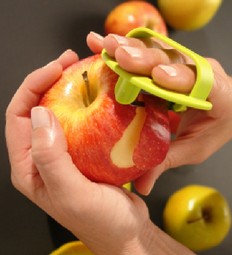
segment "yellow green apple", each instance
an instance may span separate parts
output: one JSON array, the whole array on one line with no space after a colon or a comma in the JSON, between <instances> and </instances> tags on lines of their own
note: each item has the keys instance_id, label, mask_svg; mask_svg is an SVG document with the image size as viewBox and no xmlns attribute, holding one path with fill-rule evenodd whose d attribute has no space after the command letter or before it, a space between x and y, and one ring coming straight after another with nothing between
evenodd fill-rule
<instances>
[{"instance_id":1,"label":"yellow green apple","mask_svg":"<svg viewBox=\"0 0 232 255\"><path fill-rule=\"evenodd\" d=\"M132 186L131 182L129 182L123 185L123 187L129 191L131 191L132 187Z\"/></svg>"},{"instance_id":2,"label":"yellow green apple","mask_svg":"<svg viewBox=\"0 0 232 255\"><path fill-rule=\"evenodd\" d=\"M82 173L92 181L106 183L120 186L137 178L163 161L169 148L170 140L170 136L168 112L168 106L167 102L158 98L148 95L138 95L143 106L127 105L119 104L116 100L114 94L114 88L119 76L111 70L103 61L100 55L94 55L81 60L64 70L60 78L41 98L40 105L49 108L55 115L63 128L67 140L68 150L72 158L73 162Z\"/></svg>"},{"instance_id":3,"label":"yellow green apple","mask_svg":"<svg viewBox=\"0 0 232 255\"><path fill-rule=\"evenodd\" d=\"M61 246L55 250L51 253L48 255L95 255L80 241L73 241L66 243Z\"/></svg>"},{"instance_id":4,"label":"yellow green apple","mask_svg":"<svg viewBox=\"0 0 232 255\"><path fill-rule=\"evenodd\" d=\"M189 1L183 0L158 0L158 7L162 15L165 20L171 27L176 29L189 31L199 29L203 27L210 22L217 12L223 0L187 0Z\"/></svg>"},{"instance_id":5,"label":"yellow green apple","mask_svg":"<svg viewBox=\"0 0 232 255\"><path fill-rule=\"evenodd\" d=\"M173 193L169 198L164 209L163 214L164 230L175 239L194 251L200 251L212 248L220 244L228 234L231 226L231 213L229 205L224 196L216 189L208 186L196 185L188 185Z\"/></svg>"}]
</instances>

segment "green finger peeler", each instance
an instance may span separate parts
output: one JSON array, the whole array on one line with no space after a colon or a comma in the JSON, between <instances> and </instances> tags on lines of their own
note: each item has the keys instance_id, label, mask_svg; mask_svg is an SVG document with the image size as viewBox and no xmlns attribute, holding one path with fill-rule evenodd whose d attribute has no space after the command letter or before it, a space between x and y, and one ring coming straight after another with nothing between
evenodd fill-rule
<instances>
[{"instance_id":1,"label":"green finger peeler","mask_svg":"<svg viewBox=\"0 0 232 255\"><path fill-rule=\"evenodd\" d=\"M102 52L102 59L111 69L119 75L119 78L115 87L115 97L118 102L122 104L130 104L134 102L138 96L141 90L153 95L164 99L173 103L172 109L177 112L184 111L189 107L204 110L209 110L212 108L212 104L206 100L213 86L214 78L212 68L206 59L171 39L150 29L141 27L131 30L127 35L127 37L142 38L153 37L160 40L189 57L193 60L196 66L196 81L193 88L189 94L184 94L172 91L162 88L155 84L153 80L149 77L134 74L123 70L115 60L108 55L104 48Z\"/></svg>"}]
</instances>

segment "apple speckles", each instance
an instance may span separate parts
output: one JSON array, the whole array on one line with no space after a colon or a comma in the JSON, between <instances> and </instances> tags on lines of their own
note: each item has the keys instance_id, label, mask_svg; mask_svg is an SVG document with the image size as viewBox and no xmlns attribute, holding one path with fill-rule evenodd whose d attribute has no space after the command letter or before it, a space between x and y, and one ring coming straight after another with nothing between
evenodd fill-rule
<instances>
[{"instance_id":1,"label":"apple speckles","mask_svg":"<svg viewBox=\"0 0 232 255\"><path fill-rule=\"evenodd\" d=\"M95 55L79 61L63 71L62 75L48 91L44 95L41 99L40 105L48 108L55 114L63 129L67 140L68 150L76 167L88 178L92 181L111 184L119 186L130 181L134 180L163 161L168 150L169 145L166 134L158 124L163 125L168 129L169 125L169 119L167 115L167 106L164 101L149 95L143 95L142 98L138 98L143 107L136 107L132 105L127 105L119 104L115 98L114 90L118 77L102 60L100 55ZM157 121L158 127L152 129L150 124Z\"/></svg>"}]
</instances>

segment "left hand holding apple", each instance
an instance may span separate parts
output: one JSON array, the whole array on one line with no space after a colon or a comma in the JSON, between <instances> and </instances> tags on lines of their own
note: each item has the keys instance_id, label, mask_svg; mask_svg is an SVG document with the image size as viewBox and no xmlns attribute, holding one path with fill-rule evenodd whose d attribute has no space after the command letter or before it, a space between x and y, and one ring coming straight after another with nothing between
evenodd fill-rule
<instances>
[{"instance_id":1,"label":"left hand holding apple","mask_svg":"<svg viewBox=\"0 0 232 255\"><path fill-rule=\"evenodd\" d=\"M175 254L193 255L193 253L160 230L150 221L148 210L144 202L136 195L127 190L104 184L93 183L80 173L74 164L67 150L67 142L62 129L52 112L43 107L37 107L42 94L60 77L64 69L78 61L77 55L71 51L67 51L60 57L48 65L33 72L24 80L8 106L6 114L6 139L12 171L11 176L13 185L26 196L61 224L70 230L77 237L82 240L95 255L112 254L116 255L133 254L152 254L155 249L157 254L168 254L170 250Z\"/></svg>"}]
</instances>

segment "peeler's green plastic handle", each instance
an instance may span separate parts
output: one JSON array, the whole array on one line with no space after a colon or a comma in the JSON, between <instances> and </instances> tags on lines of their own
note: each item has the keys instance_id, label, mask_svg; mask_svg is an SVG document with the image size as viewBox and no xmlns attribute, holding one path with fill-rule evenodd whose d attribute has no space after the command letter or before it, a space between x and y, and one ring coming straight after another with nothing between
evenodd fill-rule
<instances>
[{"instance_id":1,"label":"peeler's green plastic handle","mask_svg":"<svg viewBox=\"0 0 232 255\"><path fill-rule=\"evenodd\" d=\"M209 63L206 59L171 39L150 29L141 27L131 30L127 35L127 37L143 38L152 37L157 38L180 52L190 57L194 62L196 66L196 81L191 92L188 95L172 91L162 88L155 84L153 80L149 77L133 74L122 69L115 60L108 55L104 48L102 52L102 58L107 65L120 76L115 87L115 96L117 101L122 104L130 104L136 99L142 89L144 91L173 103L173 110L178 112L183 111L190 107L202 110L209 110L212 108L212 104L206 100L212 88L214 80L214 77L212 69Z\"/></svg>"}]
</instances>

